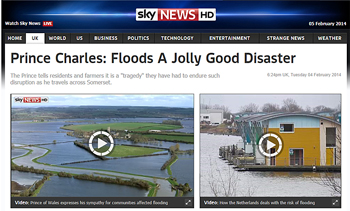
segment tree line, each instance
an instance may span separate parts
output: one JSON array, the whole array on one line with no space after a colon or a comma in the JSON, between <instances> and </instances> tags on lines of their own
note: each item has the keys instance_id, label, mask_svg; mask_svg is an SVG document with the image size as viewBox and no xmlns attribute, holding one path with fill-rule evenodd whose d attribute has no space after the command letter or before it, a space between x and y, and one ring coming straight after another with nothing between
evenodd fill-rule
<instances>
[{"instance_id":1,"label":"tree line","mask_svg":"<svg viewBox=\"0 0 350 211\"><path fill-rule=\"evenodd\" d=\"M169 159L162 165L161 170L165 170L169 165L178 159L177 154L176 156L176 151L179 151L180 146L181 145L177 144L169 147L169 151L171 155L170 159Z\"/></svg>"},{"instance_id":2,"label":"tree line","mask_svg":"<svg viewBox=\"0 0 350 211\"><path fill-rule=\"evenodd\" d=\"M85 174L81 174L79 175L75 175L74 178L76 179L93 181L109 183L114 184L131 186L140 188L148 190L152 187L148 182L143 180L132 178L129 180L124 180L117 177L116 178L106 177L96 176Z\"/></svg>"},{"instance_id":3,"label":"tree line","mask_svg":"<svg viewBox=\"0 0 350 211\"><path fill-rule=\"evenodd\" d=\"M251 103L240 107L240 112L245 113L268 112L266 113L273 112L305 112L309 113L326 112L333 112L340 111L341 109L340 103L336 108L332 108L322 105L317 106L313 108L312 109L309 105L304 108L298 104L295 99L289 98L288 98L283 100L282 105L271 103L266 103L262 106L261 107L255 103Z\"/></svg>"},{"instance_id":4,"label":"tree line","mask_svg":"<svg viewBox=\"0 0 350 211\"><path fill-rule=\"evenodd\" d=\"M181 121L175 120L165 120L161 122L163 123L161 124L175 125L182 126Z\"/></svg>"},{"instance_id":5,"label":"tree line","mask_svg":"<svg viewBox=\"0 0 350 211\"><path fill-rule=\"evenodd\" d=\"M24 166L23 165L19 166L13 163L11 165L11 170L15 170L23 172L28 172L40 174L43 174L51 176L53 175L52 173L43 169L35 169L34 167L30 167Z\"/></svg>"},{"instance_id":6,"label":"tree line","mask_svg":"<svg viewBox=\"0 0 350 211\"><path fill-rule=\"evenodd\" d=\"M317 106L313 108L309 106L307 106L304 108L297 103L297 101L291 98L287 98L282 101L282 105L281 105L274 103L266 103L262 106L260 106L254 103L252 103L240 107L239 112L243 113L247 113L268 112L266 113L273 112L304 112L308 113L329 112L334 112L341 111L341 105L339 104L336 108L332 108L322 105ZM223 117L226 119L230 119L230 116L232 113L228 107L223 105L216 104L212 105L205 104L201 104L201 109L215 109L222 110L223 112Z\"/></svg>"}]
</instances>

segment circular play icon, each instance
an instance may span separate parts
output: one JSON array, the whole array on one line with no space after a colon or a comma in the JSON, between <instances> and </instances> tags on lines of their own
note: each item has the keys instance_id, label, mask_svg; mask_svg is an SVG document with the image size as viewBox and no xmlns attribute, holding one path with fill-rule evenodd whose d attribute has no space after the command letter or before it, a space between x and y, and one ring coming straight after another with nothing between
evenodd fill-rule
<instances>
[{"instance_id":1,"label":"circular play icon","mask_svg":"<svg viewBox=\"0 0 350 211\"><path fill-rule=\"evenodd\" d=\"M104 156L112 152L114 145L114 141L112 136L108 133L104 131L97 131L90 137L89 142L89 147L92 153L93 153L98 156ZM94 140L97 141L97 148L95 144L95 148L94 149L93 142ZM108 146L109 144L109 148Z\"/></svg>"},{"instance_id":2,"label":"circular play icon","mask_svg":"<svg viewBox=\"0 0 350 211\"><path fill-rule=\"evenodd\" d=\"M280 137L276 134L272 133L267 133L262 136L261 137L259 141L259 149L260 153L267 157L274 157L278 155L282 150L282 141Z\"/></svg>"}]
</instances>

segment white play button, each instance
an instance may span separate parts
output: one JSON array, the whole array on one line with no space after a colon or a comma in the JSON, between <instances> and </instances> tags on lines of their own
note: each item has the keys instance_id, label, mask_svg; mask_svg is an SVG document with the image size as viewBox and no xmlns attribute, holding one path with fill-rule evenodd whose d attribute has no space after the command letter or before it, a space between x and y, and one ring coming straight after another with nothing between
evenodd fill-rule
<instances>
[{"instance_id":1,"label":"white play button","mask_svg":"<svg viewBox=\"0 0 350 211\"><path fill-rule=\"evenodd\" d=\"M266 133L260 138L259 143L259 150L261 154L267 157L274 157L278 155L282 150L282 141L281 137L274 133ZM275 148L274 152L270 149Z\"/></svg>"},{"instance_id":2,"label":"white play button","mask_svg":"<svg viewBox=\"0 0 350 211\"><path fill-rule=\"evenodd\" d=\"M267 140L267 150L269 150L275 146L277 145L271 142L272 141Z\"/></svg>"},{"instance_id":3,"label":"white play button","mask_svg":"<svg viewBox=\"0 0 350 211\"><path fill-rule=\"evenodd\" d=\"M112 151L114 147L114 141L112 136L108 133L104 131L97 131L92 135L90 136L89 143L89 147L92 153L98 156L105 156L112 152ZM93 147L93 141L96 140L97 138L97 148L95 148ZM102 149L103 151L101 152L101 148L107 145L108 143L109 145L109 147L105 149ZM97 137L101 137L101 136L105 137L102 139ZM96 151L95 149L96 149L98 150Z\"/></svg>"},{"instance_id":4,"label":"white play button","mask_svg":"<svg viewBox=\"0 0 350 211\"><path fill-rule=\"evenodd\" d=\"M108 143L102 140L103 139L98 138L98 149L99 149L107 144Z\"/></svg>"}]
</instances>

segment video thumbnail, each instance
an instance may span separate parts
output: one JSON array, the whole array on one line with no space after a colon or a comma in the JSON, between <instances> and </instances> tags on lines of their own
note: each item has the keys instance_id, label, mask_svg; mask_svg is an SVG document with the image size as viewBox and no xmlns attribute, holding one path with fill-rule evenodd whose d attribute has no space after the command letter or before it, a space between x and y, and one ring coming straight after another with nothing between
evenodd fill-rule
<instances>
[{"instance_id":1,"label":"video thumbnail","mask_svg":"<svg viewBox=\"0 0 350 211\"><path fill-rule=\"evenodd\" d=\"M200 117L200 195L201 207L221 207L280 208L286 207L303 208L337 208L341 207L341 94L284 94L215 94L201 94L200 99L201 104Z\"/></svg>"},{"instance_id":2,"label":"video thumbnail","mask_svg":"<svg viewBox=\"0 0 350 211\"><path fill-rule=\"evenodd\" d=\"M193 95L127 95L12 95L11 120L11 207L45 208L58 207L179 207L189 208L193 207L194 183L194 122Z\"/></svg>"}]
</instances>

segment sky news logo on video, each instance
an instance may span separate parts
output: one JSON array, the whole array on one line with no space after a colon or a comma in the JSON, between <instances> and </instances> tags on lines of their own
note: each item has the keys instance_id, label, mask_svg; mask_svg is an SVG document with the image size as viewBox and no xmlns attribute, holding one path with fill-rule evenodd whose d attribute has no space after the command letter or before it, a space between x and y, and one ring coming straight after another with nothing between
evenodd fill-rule
<instances>
[{"instance_id":1,"label":"sky news logo on video","mask_svg":"<svg viewBox=\"0 0 350 211\"><path fill-rule=\"evenodd\" d=\"M14 103L47 103L49 102L49 98L47 97L14 97Z\"/></svg>"},{"instance_id":2,"label":"sky news logo on video","mask_svg":"<svg viewBox=\"0 0 350 211\"><path fill-rule=\"evenodd\" d=\"M137 8L136 11L136 21L216 21L216 9L214 8L194 8L190 9L190 8L186 9L172 8Z\"/></svg>"}]
</instances>

